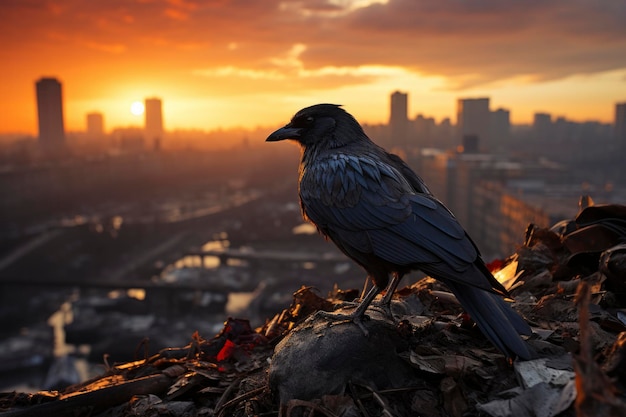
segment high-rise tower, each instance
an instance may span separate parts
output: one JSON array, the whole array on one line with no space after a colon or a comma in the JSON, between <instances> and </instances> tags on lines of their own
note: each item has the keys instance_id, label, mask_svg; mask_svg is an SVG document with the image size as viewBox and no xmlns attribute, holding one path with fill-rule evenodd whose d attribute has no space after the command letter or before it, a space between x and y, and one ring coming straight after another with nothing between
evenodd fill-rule
<instances>
[{"instance_id":1,"label":"high-rise tower","mask_svg":"<svg viewBox=\"0 0 626 417\"><path fill-rule=\"evenodd\" d=\"M614 132L614 153L622 162L626 156L626 102L622 102L620 103L616 103L615 107ZM623 163L619 163L618 173L622 180L626 179L626 168Z\"/></svg>"},{"instance_id":2,"label":"high-rise tower","mask_svg":"<svg viewBox=\"0 0 626 417\"><path fill-rule=\"evenodd\" d=\"M158 98L147 98L145 101L145 125L144 127L147 144L151 144L154 149L160 148L163 132L162 101Z\"/></svg>"},{"instance_id":3,"label":"high-rise tower","mask_svg":"<svg viewBox=\"0 0 626 417\"><path fill-rule=\"evenodd\" d=\"M615 107L614 133L616 145L616 147L622 155L626 155L626 101L621 103L617 103Z\"/></svg>"},{"instance_id":4,"label":"high-rise tower","mask_svg":"<svg viewBox=\"0 0 626 417\"><path fill-rule=\"evenodd\" d=\"M457 104L457 124L459 143L462 144L470 138L475 141L478 147L488 146L490 143L490 131L491 129L489 103L489 98L473 98L471 99L458 99Z\"/></svg>"},{"instance_id":5,"label":"high-rise tower","mask_svg":"<svg viewBox=\"0 0 626 417\"><path fill-rule=\"evenodd\" d=\"M86 115L87 129L87 134L90 138L94 139L101 138L104 134L104 119L102 113L93 112Z\"/></svg>"},{"instance_id":6,"label":"high-rise tower","mask_svg":"<svg viewBox=\"0 0 626 417\"><path fill-rule=\"evenodd\" d=\"M510 115L509 109L499 108L490 113L490 143L487 144L488 148L491 153L502 154L509 144L511 130Z\"/></svg>"},{"instance_id":7,"label":"high-rise tower","mask_svg":"<svg viewBox=\"0 0 626 417\"><path fill-rule=\"evenodd\" d=\"M393 145L397 145L405 147L408 145L409 129L408 110L408 94L398 91L396 91L390 95L390 117L389 122L391 137L391 142Z\"/></svg>"},{"instance_id":8,"label":"high-rise tower","mask_svg":"<svg viewBox=\"0 0 626 417\"><path fill-rule=\"evenodd\" d=\"M63 147L65 139L65 134L63 116L62 85L56 78L44 78L39 79L36 83L36 89L39 137L39 142L45 151L58 151Z\"/></svg>"}]
</instances>

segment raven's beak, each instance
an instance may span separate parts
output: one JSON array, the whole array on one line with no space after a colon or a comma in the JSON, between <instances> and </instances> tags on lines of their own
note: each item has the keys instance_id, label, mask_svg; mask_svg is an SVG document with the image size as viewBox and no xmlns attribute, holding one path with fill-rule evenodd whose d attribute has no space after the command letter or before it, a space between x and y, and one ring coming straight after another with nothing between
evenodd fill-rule
<instances>
[{"instance_id":1,"label":"raven's beak","mask_svg":"<svg viewBox=\"0 0 626 417\"><path fill-rule=\"evenodd\" d=\"M281 128L270 134L266 140L268 142L275 141L279 141L287 139L296 139L300 138L301 128L295 128L290 126L292 125L288 124Z\"/></svg>"}]
</instances>

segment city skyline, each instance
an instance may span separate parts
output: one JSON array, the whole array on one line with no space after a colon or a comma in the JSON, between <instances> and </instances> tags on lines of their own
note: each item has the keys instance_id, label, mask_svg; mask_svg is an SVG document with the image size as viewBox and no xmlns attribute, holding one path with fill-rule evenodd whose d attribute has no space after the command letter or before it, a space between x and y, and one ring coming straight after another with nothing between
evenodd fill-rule
<instances>
[{"instance_id":1,"label":"city skyline","mask_svg":"<svg viewBox=\"0 0 626 417\"><path fill-rule=\"evenodd\" d=\"M396 90L389 95L389 116L387 123L373 126L386 126L389 130L387 139L392 146L410 147L422 140L421 147L428 143L433 146L452 146L472 153L480 151L502 152L510 136L512 126L509 109L501 108L492 110L489 97L457 98L456 103L456 117L453 123L451 118L444 118L438 124L434 118L419 113L411 119L408 107L409 93ZM41 77L35 84L37 94L38 120L38 141L44 151L61 151L65 145L65 140L62 84L57 78ZM143 126L114 127L111 131L112 135L121 133L120 143L124 149L134 148L161 149L166 132L163 120L163 99L156 97L150 97L132 103L130 110L135 116L143 116ZM579 125L578 131L571 130L568 134L576 136L581 133L580 127L591 123L586 122L580 123L557 116L553 119L552 114L537 112L533 115L532 129L535 136L545 141L563 140L563 130L556 136L555 125L566 123ZM108 134L104 127L104 115L98 111L85 114L86 128L82 132L88 139L100 141ZM614 121L603 125L611 126L614 131L612 137L618 140L623 148L624 103L615 103ZM441 134L447 131L449 135L448 140L453 139L451 143L435 143ZM587 130L586 141L596 138L599 131ZM602 122L592 121L591 125L600 126ZM456 134L448 129L456 126ZM70 136L81 131L70 132ZM435 132L434 127L442 130Z\"/></svg>"},{"instance_id":2,"label":"city skyline","mask_svg":"<svg viewBox=\"0 0 626 417\"><path fill-rule=\"evenodd\" d=\"M299 108L319 102L341 103L364 123L379 124L387 120L387 96L397 88L410 93L409 118L421 113L440 119L454 116L457 98L490 96L493 107L509 108L512 124L531 123L535 112L549 113L576 121L595 120L607 123L613 120L615 103L626 101L626 27L626 7L618 0L569 2L562 0L529 4L503 4L494 0L425 2L409 0L336 0L287 3L277 0L241 7L237 2L203 3L186 0L162 0L116 3L70 0L60 3L35 0L27 3L13 0L0 3L2 49L0 56L7 64L0 69L4 90L0 100L0 133L17 132L35 134L37 124L31 83L43 75L57 77L63 82L67 131L85 130L85 114L95 111L106 115L106 127L140 125L142 118L129 112L131 103L154 95L163 99L168 129L193 128L206 130L236 127L275 126Z\"/></svg>"}]
</instances>

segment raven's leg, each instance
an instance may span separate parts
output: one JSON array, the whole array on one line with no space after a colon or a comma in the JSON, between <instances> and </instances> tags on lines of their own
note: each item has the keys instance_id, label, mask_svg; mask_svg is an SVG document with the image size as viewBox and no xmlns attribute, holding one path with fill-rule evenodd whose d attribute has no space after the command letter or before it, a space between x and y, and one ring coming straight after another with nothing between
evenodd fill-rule
<instances>
[{"instance_id":1,"label":"raven's leg","mask_svg":"<svg viewBox=\"0 0 626 417\"><path fill-rule=\"evenodd\" d=\"M392 274L392 278L388 286L385 294L378 305L388 316L389 318L393 318L391 310L391 301L396 290L400 282L404 275L404 273L396 272Z\"/></svg>"},{"instance_id":2,"label":"raven's leg","mask_svg":"<svg viewBox=\"0 0 626 417\"><path fill-rule=\"evenodd\" d=\"M393 274L392 279L387 287L386 292L381 301L380 305L390 305L393 296L400 282L404 275L405 274L397 272Z\"/></svg>"},{"instance_id":3,"label":"raven's leg","mask_svg":"<svg viewBox=\"0 0 626 417\"><path fill-rule=\"evenodd\" d=\"M366 296L368 292L369 288L369 283L371 279L369 275L368 275L365 280L361 293L360 293L358 298L356 298L352 301L344 301L338 304L338 305L342 307L346 307L350 306L351 307L358 306L360 303Z\"/></svg>"},{"instance_id":4,"label":"raven's leg","mask_svg":"<svg viewBox=\"0 0 626 417\"><path fill-rule=\"evenodd\" d=\"M369 275L368 275L365 280L362 291L360 295L359 301L363 300L366 297L368 290L370 279Z\"/></svg>"},{"instance_id":5,"label":"raven's leg","mask_svg":"<svg viewBox=\"0 0 626 417\"><path fill-rule=\"evenodd\" d=\"M333 320L334 321L353 321L361 330L366 337L370 334L363 323L366 310L373 300L381 290L378 286L374 285L365 296L354 311L349 314L337 314L323 311L319 311L316 313L322 316Z\"/></svg>"}]
</instances>

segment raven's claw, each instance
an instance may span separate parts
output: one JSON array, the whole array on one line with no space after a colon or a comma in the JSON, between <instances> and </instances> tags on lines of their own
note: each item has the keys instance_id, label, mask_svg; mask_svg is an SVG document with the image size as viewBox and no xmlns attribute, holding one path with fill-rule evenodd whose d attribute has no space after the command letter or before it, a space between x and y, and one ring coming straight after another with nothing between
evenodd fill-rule
<instances>
[{"instance_id":1,"label":"raven's claw","mask_svg":"<svg viewBox=\"0 0 626 417\"><path fill-rule=\"evenodd\" d=\"M318 315L334 322L343 323L348 322L352 322L358 326L366 338L369 336L369 332L364 325L364 321L367 316L363 314L354 314L358 312L358 309L351 313L352 314L335 313L324 311L319 311L315 314Z\"/></svg>"}]
</instances>

